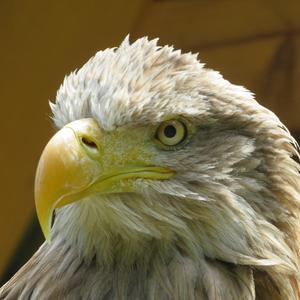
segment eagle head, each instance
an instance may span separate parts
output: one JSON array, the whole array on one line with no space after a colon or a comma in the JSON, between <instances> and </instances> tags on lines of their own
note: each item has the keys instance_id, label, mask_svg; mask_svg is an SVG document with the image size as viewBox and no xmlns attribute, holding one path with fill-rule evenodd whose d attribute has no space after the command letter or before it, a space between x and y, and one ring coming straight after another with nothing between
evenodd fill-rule
<instances>
[{"instance_id":1,"label":"eagle head","mask_svg":"<svg viewBox=\"0 0 300 300\"><path fill-rule=\"evenodd\" d=\"M247 293L252 295L270 289L283 296L295 294L299 272L299 211L300 189L299 164L292 157L298 157L297 144L275 114L259 104L247 89L227 82L218 72L205 68L192 53L183 54L169 46L159 47L156 40L142 38L130 44L127 37L119 47L98 52L82 68L66 77L51 107L55 124L59 130L45 148L38 166L35 185L36 208L43 231L52 248L61 243L65 244L88 264L94 263L99 266L119 266L126 270L137 268L162 270L164 266L173 266L157 277L164 278L183 261L189 270L182 280L179 273L175 276L178 282L190 277L206 286L218 279L233 278L242 286L247 282ZM55 221L51 223L55 211ZM230 285L227 279L227 290Z\"/></svg>"}]
</instances>

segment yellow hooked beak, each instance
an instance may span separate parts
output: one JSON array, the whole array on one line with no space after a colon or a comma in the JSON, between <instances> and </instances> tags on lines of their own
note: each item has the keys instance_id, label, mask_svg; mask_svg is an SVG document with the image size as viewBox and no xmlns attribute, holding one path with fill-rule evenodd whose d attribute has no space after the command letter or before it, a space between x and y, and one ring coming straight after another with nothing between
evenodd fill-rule
<instances>
[{"instance_id":1,"label":"yellow hooked beak","mask_svg":"<svg viewBox=\"0 0 300 300\"><path fill-rule=\"evenodd\" d=\"M121 138L114 135L109 136L100 129L96 121L92 119L82 119L68 124L54 135L45 148L41 156L37 169L35 181L35 200L37 213L40 224L46 240L50 241L50 233L52 216L55 209L79 200L92 193L103 193L126 192L132 191L132 183L126 179L138 178L159 179L169 179L175 172L167 168L154 166L137 158L137 154L147 153L143 144L139 145L137 140L133 138L132 143L136 143L133 148L124 147L126 151L131 153L122 153L122 149L112 146L115 138ZM128 140L123 141L128 144ZM110 144L106 148L106 144Z\"/></svg>"}]
</instances>

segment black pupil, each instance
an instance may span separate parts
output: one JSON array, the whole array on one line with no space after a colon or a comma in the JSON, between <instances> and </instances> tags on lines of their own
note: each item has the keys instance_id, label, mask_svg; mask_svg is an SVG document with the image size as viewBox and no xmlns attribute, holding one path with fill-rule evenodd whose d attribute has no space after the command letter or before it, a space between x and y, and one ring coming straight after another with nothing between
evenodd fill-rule
<instances>
[{"instance_id":1,"label":"black pupil","mask_svg":"<svg viewBox=\"0 0 300 300\"><path fill-rule=\"evenodd\" d=\"M176 134L176 128L172 125L167 125L164 129L164 133L166 137L171 138L173 138Z\"/></svg>"}]
</instances>

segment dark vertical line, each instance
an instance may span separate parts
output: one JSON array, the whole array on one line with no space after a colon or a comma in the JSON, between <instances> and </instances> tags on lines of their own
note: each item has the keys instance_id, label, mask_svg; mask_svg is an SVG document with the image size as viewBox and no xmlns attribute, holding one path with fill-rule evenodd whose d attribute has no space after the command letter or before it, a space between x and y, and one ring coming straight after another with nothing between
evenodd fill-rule
<instances>
[{"instance_id":1,"label":"dark vertical line","mask_svg":"<svg viewBox=\"0 0 300 300\"><path fill-rule=\"evenodd\" d=\"M291 104L293 99L293 95L294 89L293 89L295 73L296 62L295 60L297 55L296 48L295 40L294 36L290 34L286 34L286 35L282 40L279 46L275 52L272 60L268 68L264 77L261 87L262 93L265 99L272 99L276 103L282 105Z\"/></svg>"}]
</instances>

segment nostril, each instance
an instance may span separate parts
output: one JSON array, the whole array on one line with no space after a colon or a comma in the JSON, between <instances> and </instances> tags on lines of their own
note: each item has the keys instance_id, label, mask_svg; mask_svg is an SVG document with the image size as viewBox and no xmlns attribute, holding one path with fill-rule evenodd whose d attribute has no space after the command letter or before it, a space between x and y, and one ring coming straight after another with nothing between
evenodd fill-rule
<instances>
[{"instance_id":1,"label":"nostril","mask_svg":"<svg viewBox=\"0 0 300 300\"><path fill-rule=\"evenodd\" d=\"M84 137L81 137L81 140L83 144L90 148L94 149L98 149L97 144L93 141L88 138Z\"/></svg>"}]
</instances>

